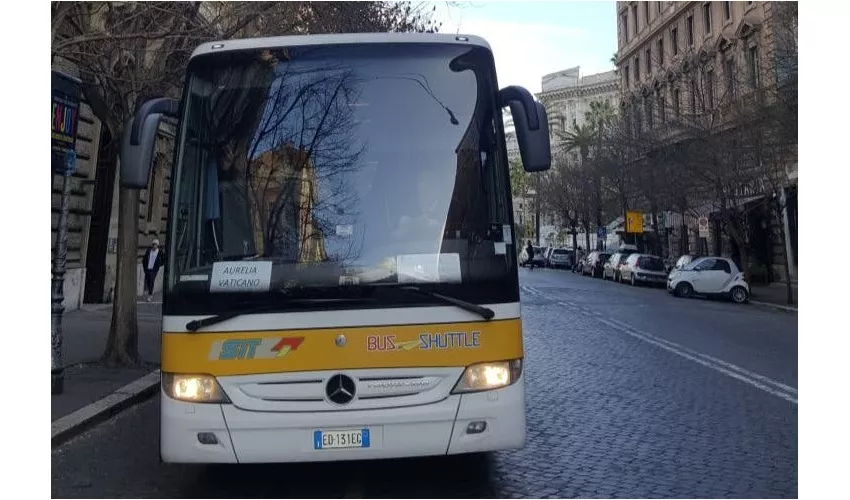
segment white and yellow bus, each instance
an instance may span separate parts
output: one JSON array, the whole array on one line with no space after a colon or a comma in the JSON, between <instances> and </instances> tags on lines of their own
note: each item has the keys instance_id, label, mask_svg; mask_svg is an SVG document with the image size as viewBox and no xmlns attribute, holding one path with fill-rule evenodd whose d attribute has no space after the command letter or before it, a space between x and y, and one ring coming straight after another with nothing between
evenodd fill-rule
<instances>
[{"instance_id":1,"label":"white and yellow bus","mask_svg":"<svg viewBox=\"0 0 850 500\"><path fill-rule=\"evenodd\" d=\"M524 88L498 88L493 56L487 43L478 37L437 34L357 34L231 40L204 44L191 55L182 100L156 99L146 102L126 128L122 149L121 180L124 187L146 188L154 162L153 145L163 115L178 121L170 191L163 306L161 420L161 459L169 463L235 463L351 460L470 453L523 447L526 435L523 372L523 344L512 206L502 109L510 107L525 169L532 172L550 168L547 114Z\"/></svg>"}]
</instances>

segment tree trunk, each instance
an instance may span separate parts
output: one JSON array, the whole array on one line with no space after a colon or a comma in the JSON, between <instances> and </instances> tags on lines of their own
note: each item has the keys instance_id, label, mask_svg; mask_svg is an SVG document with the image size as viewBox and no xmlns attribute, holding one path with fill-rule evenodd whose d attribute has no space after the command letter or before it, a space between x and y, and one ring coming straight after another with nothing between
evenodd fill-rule
<instances>
[{"instance_id":1,"label":"tree trunk","mask_svg":"<svg viewBox=\"0 0 850 500\"><path fill-rule=\"evenodd\" d=\"M784 261L784 265L786 280L786 303L789 305L793 305L793 290L791 282L789 257L788 252L786 237L784 214L786 207L785 203L779 200L778 199L775 206L777 214L777 218L779 222L780 233L780 237Z\"/></svg>"},{"instance_id":2,"label":"tree trunk","mask_svg":"<svg viewBox=\"0 0 850 500\"><path fill-rule=\"evenodd\" d=\"M575 225L573 225L572 228L573 250L573 263L575 266L577 259L577 231Z\"/></svg>"},{"instance_id":3,"label":"tree trunk","mask_svg":"<svg viewBox=\"0 0 850 500\"><path fill-rule=\"evenodd\" d=\"M119 188L118 247L116 281L110 330L102 360L107 366L135 366L139 365L137 310L137 283L138 213L139 191L134 189Z\"/></svg>"}]
</instances>

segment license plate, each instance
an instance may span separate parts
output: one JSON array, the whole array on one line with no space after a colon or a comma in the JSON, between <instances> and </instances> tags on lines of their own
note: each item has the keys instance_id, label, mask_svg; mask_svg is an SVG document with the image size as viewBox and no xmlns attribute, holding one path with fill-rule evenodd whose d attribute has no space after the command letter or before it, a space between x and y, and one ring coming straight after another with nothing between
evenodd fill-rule
<instances>
[{"instance_id":1,"label":"license plate","mask_svg":"<svg viewBox=\"0 0 850 500\"><path fill-rule=\"evenodd\" d=\"M318 450L325 449L370 448L370 436L369 429L350 429L348 430L329 430L325 431L319 430L314 431L314 449Z\"/></svg>"}]
</instances>

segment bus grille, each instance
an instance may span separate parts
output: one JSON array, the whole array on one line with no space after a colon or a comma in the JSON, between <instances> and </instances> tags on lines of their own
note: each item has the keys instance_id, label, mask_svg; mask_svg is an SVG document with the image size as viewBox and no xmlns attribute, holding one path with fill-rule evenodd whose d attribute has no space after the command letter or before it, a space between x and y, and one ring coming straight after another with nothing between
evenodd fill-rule
<instances>
[{"instance_id":1,"label":"bus grille","mask_svg":"<svg viewBox=\"0 0 850 500\"><path fill-rule=\"evenodd\" d=\"M347 411L413 406L433 403L447 398L462 373L463 368L399 368L395 369L379 369L284 373L220 377L218 381L235 406L245 410L283 412ZM337 374L344 374L353 380L355 389L352 401L342 405L331 402L328 396L328 382Z\"/></svg>"}]
</instances>

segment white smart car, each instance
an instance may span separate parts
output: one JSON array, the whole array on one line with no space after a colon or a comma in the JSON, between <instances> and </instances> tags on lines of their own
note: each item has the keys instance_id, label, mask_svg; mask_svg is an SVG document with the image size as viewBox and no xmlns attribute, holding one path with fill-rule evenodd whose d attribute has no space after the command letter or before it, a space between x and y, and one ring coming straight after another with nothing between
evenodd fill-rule
<instances>
[{"instance_id":1,"label":"white smart car","mask_svg":"<svg viewBox=\"0 0 850 500\"><path fill-rule=\"evenodd\" d=\"M668 291L679 297L687 298L693 295L728 297L736 303L743 303L747 302L750 292L749 286L743 275L731 259L720 257L702 257L696 259L681 269L674 269L669 275L667 282Z\"/></svg>"}]
</instances>

